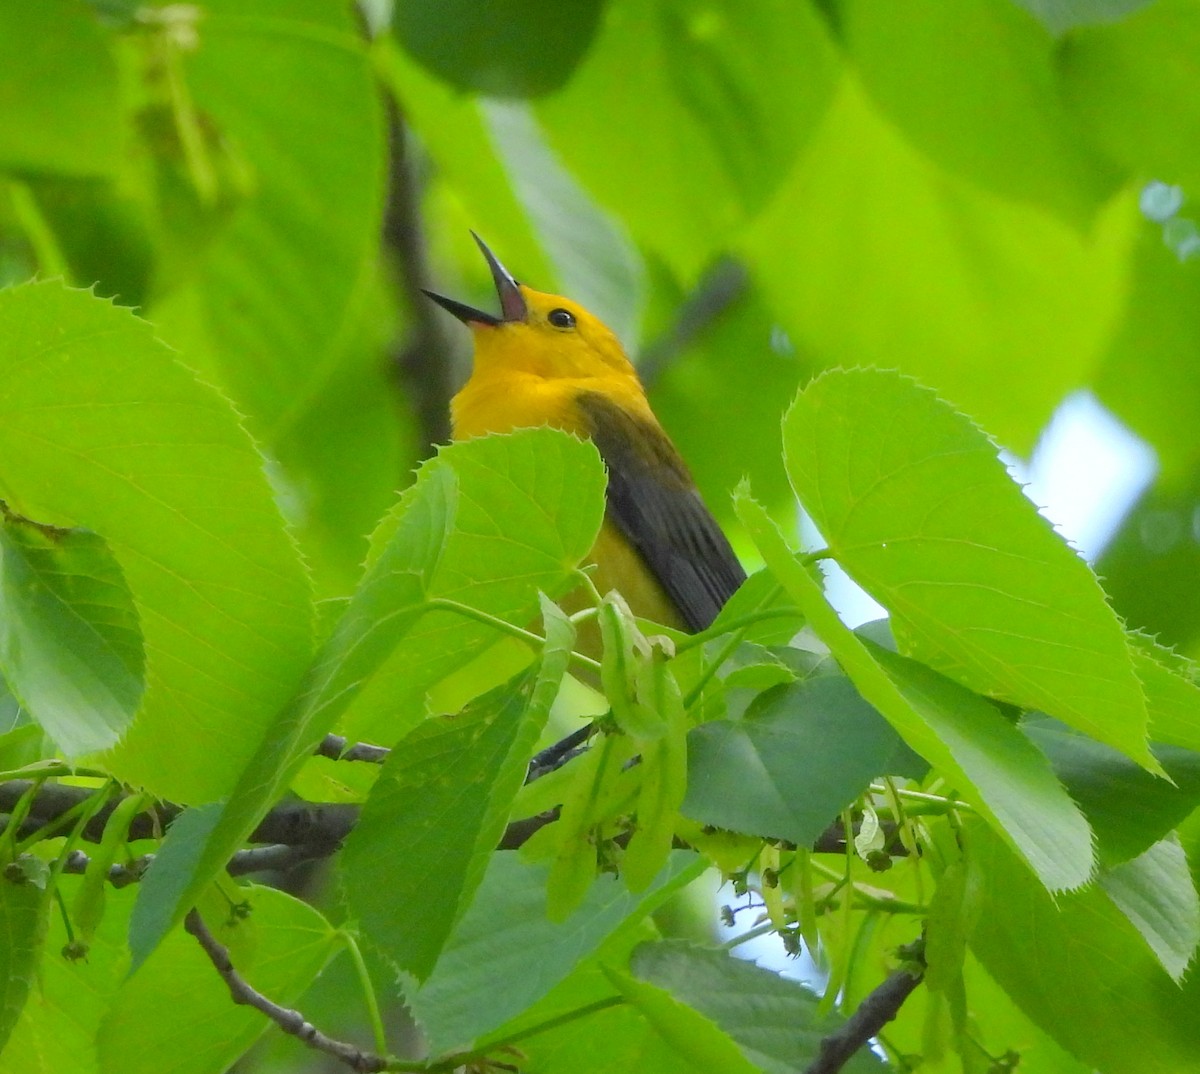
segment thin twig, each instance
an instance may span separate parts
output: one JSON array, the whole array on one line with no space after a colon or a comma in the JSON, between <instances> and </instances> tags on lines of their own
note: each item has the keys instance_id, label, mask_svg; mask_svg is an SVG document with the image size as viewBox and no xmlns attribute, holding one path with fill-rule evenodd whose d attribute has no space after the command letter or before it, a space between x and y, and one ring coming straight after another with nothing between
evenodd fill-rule
<instances>
[{"instance_id":1,"label":"thin twig","mask_svg":"<svg viewBox=\"0 0 1200 1074\"><path fill-rule=\"evenodd\" d=\"M234 1003L248 1005L260 1011L283 1031L296 1037L310 1047L333 1057L357 1072L371 1074L388 1069L388 1060L384 1057L361 1049L354 1045L328 1037L305 1019L300 1012L280 1006L261 994L239 975L232 963L227 948L218 942L204 923L197 910L193 907L184 919L184 928L194 936L228 987Z\"/></svg>"},{"instance_id":2,"label":"thin twig","mask_svg":"<svg viewBox=\"0 0 1200 1074\"><path fill-rule=\"evenodd\" d=\"M893 973L864 999L855 1011L839 1029L822 1039L818 1057L807 1069L805 1074L835 1074L890 1021L895 1018L903 1004L922 980L924 970L923 944L919 941L903 951L908 964Z\"/></svg>"},{"instance_id":3,"label":"thin twig","mask_svg":"<svg viewBox=\"0 0 1200 1074\"><path fill-rule=\"evenodd\" d=\"M388 748L361 742L349 744L343 735L327 734L314 752L315 755L341 761L383 764L391 753Z\"/></svg>"},{"instance_id":4,"label":"thin twig","mask_svg":"<svg viewBox=\"0 0 1200 1074\"><path fill-rule=\"evenodd\" d=\"M749 278L746 268L739 262L727 257L716 261L704 274L680 309L673 323L665 333L641 351L637 363L639 376L645 386L651 387L676 358L705 330L714 323L740 299L748 288Z\"/></svg>"}]
</instances>

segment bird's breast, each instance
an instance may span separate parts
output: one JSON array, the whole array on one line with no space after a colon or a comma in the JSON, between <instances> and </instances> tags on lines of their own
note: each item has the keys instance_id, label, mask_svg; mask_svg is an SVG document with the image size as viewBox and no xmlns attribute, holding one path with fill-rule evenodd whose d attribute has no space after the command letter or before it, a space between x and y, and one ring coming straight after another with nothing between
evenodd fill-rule
<instances>
[{"instance_id":1,"label":"bird's breast","mask_svg":"<svg viewBox=\"0 0 1200 1074\"><path fill-rule=\"evenodd\" d=\"M452 434L455 439L465 439L490 433L510 432L516 429L549 426L582 436L588 435L586 417L574 402L581 388L572 381L561 378L548 378L526 373L509 373L502 376L473 375L451 402Z\"/></svg>"}]
</instances>

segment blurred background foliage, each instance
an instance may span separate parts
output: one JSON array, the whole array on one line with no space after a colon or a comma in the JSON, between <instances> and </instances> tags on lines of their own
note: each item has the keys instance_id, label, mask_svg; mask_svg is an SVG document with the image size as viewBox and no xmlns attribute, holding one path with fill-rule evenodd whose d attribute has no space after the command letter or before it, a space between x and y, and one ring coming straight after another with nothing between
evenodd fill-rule
<instances>
[{"instance_id":1,"label":"blurred background foliage","mask_svg":"<svg viewBox=\"0 0 1200 1074\"><path fill-rule=\"evenodd\" d=\"M1064 398L1087 391L1155 451L1158 471L1097 563L1121 615L1192 654L1200 653L1200 372L1200 261L1189 196L1200 189L1200 4L1192 0L918 0L905 6L860 0L564 0L550 8L536 2L271 0L146 4L125 0L42 0L0 6L0 282L58 275L141 310L162 337L233 400L262 448L323 597L349 592L366 550L365 535L446 431L446 402L466 374L466 335L418 294L426 285L487 306L491 284L467 230L478 230L522 281L580 299L614 326L643 370L656 409L692 465L713 510L730 525L729 489L744 472L777 510L791 502L779 461L778 418L798 386L823 367L873 365L906 370L971 415L1015 456L1028 456Z\"/></svg>"}]
</instances>

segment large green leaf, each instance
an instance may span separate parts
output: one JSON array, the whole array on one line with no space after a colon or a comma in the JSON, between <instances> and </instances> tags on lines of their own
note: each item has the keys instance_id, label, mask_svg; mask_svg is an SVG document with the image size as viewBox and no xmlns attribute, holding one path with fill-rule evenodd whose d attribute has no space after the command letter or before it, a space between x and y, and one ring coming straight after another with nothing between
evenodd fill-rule
<instances>
[{"instance_id":1,"label":"large green leaf","mask_svg":"<svg viewBox=\"0 0 1200 1074\"><path fill-rule=\"evenodd\" d=\"M970 420L906 378L887 372L860 371L823 374L801 393L784 421L785 456L793 485L839 563L871 595L889 609L901 649L979 692L1045 711L1113 746L1154 772L1159 768L1146 744L1147 708L1125 636L1092 571L1056 534L1005 471L992 442Z\"/></svg>"},{"instance_id":2,"label":"large green leaf","mask_svg":"<svg viewBox=\"0 0 1200 1074\"><path fill-rule=\"evenodd\" d=\"M271 1025L260 1013L233 1003L228 989L193 937L178 929L136 977L130 978L125 936L136 891L127 888L109 890L104 916L90 944L86 958L70 961L59 953L68 940L61 915L51 917L36 1003L28 1005L0 1062L3 1069L38 1074L162 1071L165 1063L178 1074L207 1074L226 1069ZM203 902L206 923L252 985L277 1001L294 1005L335 950L335 935L319 913L299 900L271 888L243 887L251 914L230 922L228 901L214 890ZM80 881L69 876L61 881L68 904Z\"/></svg>"},{"instance_id":3,"label":"large green leaf","mask_svg":"<svg viewBox=\"0 0 1200 1074\"><path fill-rule=\"evenodd\" d=\"M1116 199L1085 235L1037 207L1005 200L936 167L913 148L879 112L854 79L845 79L820 129L775 198L738 243L758 284L796 345L826 367L871 365L910 372L979 420L1011 450L1028 451L1064 395L1084 382L1107 344L1124 299L1127 249L1137 217L1134 198Z\"/></svg>"},{"instance_id":4,"label":"large green leaf","mask_svg":"<svg viewBox=\"0 0 1200 1074\"><path fill-rule=\"evenodd\" d=\"M342 855L344 884L351 908L378 949L403 970L420 979L427 977L452 929L471 900L502 833L513 799L523 782L529 757L544 725L568 664L574 632L568 619L555 605L545 602L547 646L536 672L501 686L453 716L427 721L396 745L372 789ZM419 930L395 908L406 905L425 905Z\"/></svg>"},{"instance_id":5,"label":"large green leaf","mask_svg":"<svg viewBox=\"0 0 1200 1074\"><path fill-rule=\"evenodd\" d=\"M46 172L77 176L94 176L114 173L120 159L123 122L116 66L106 34L86 5L68 0L41 0L30 4L6 4L0 7L0 167L17 172Z\"/></svg>"},{"instance_id":6,"label":"large green leaf","mask_svg":"<svg viewBox=\"0 0 1200 1074\"><path fill-rule=\"evenodd\" d=\"M119 777L181 802L211 799L227 793L274 714L294 690L309 654L310 599L305 574L271 497L258 454L227 402L181 366L144 321L87 294L50 281L0 292L0 486L9 508L29 519L58 526L82 525L102 536L120 565L140 619L145 651L147 689L138 718L108 760Z\"/></svg>"},{"instance_id":7,"label":"large green leaf","mask_svg":"<svg viewBox=\"0 0 1200 1074\"><path fill-rule=\"evenodd\" d=\"M1097 145L1138 177L1181 184L1193 194L1200 190L1200 166L1193 148L1200 137L1200 104L1196 92L1195 56L1200 48L1200 10L1188 0L1161 0L1126 18L1102 25L1077 28L1065 40L1058 54L1061 85L1066 101L1094 137Z\"/></svg>"},{"instance_id":8,"label":"large green leaf","mask_svg":"<svg viewBox=\"0 0 1200 1074\"><path fill-rule=\"evenodd\" d=\"M112 999L97 1032L96 1045L101 1070L138 1074L153 1074L163 1069L163 1056L172 1055L171 1068L176 1074L205 1074L229 1068L271 1025L258 1011L233 1003L227 987L193 937L179 930L170 937L135 977L125 979ZM298 1001L338 948L336 933L320 913L302 901L273 888L253 886L237 890L249 913L231 914L225 894L214 891L197 906L214 938L226 948L238 973L271 1000L288 1008Z\"/></svg>"},{"instance_id":9,"label":"large green leaf","mask_svg":"<svg viewBox=\"0 0 1200 1074\"><path fill-rule=\"evenodd\" d=\"M1194 1066L1200 1043L1200 1024L1194 1016L1200 999L1200 980L1193 974L1179 987L1161 967L1134 926L1098 886L1054 898L1033 882L1016 858L997 840L977 827L971 828L969 860L981 895L970 944L985 968L1031 1020L1069 1051L1105 1074L1177 1074Z\"/></svg>"},{"instance_id":10,"label":"large green leaf","mask_svg":"<svg viewBox=\"0 0 1200 1074\"><path fill-rule=\"evenodd\" d=\"M701 9L680 0L615 0L607 5L602 31L568 87L536 105L552 144L596 199L620 217L638 241L657 251L683 279L690 281L734 230L764 206L823 112L836 78L837 59L818 15L810 5L774 0L749 8L729 0L711 3Z\"/></svg>"},{"instance_id":11,"label":"large green leaf","mask_svg":"<svg viewBox=\"0 0 1200 1074\"><path fill-rule=\"evenodd\" d=\"M554 430L540 429L453 445L426 464L388 523L363 580L311 667L304 688L278 713L221 811L189 822L179 836L183 846L173 847L171 834L141 886L130 932L136 965L145 959L245 840L268 808L278 799L318 743L425 619L430 600L454 596L491 615L532 613L539 589L557 592L591 546L602 515L602 469L593 446ZM451 667L466 661L494 636L494 630L457 615L445 615L436 637L450 649ZM399 735L425 715L422 707L402 722L393 715ZM164 856L172 863L169 870L158 865ZM562 514L563 503L579 508Z\"/></svg>"},{"instance_id":12,"label":"large green leaf","mask_svg":"<svg viewBox=\"0 0 1200 1074\"><path fill-rule=\"evenodd\" d=\"M1116 751L1051 719L1035 717L1022 721L1022 729L1049 758L1059 779L1082 809L1096 835L1097 856L1102 865L1113 865L1141 855L1187 817L1200 803L1200 751L1155 745L1154 752L1169 779L1156 778Z\"/></svg>"},{"instance_id":13,"label":"large green leaf","mask_svg":"<svg viewBox=\"0 0 1200 1074\"><path fill-rule=\"evenodd\" d=\"M1054 776L1047 761L1034 745L987 701L923 665L855 636L840 620L806 567L799 563L764 510L742 491L736 501L737 512L775 576L805 613L809 623L863 696L890 722L904 740L947 778L950 784L1028 864L1050 891L1074 888L1085 882L1092 872L1091 832L1085 819Z\"/></svg>"},{"instance_id":14,"label":"large green leaf","mask_svg":"<svg viewBox=\"0 0 1200 1074\"><path fill-rule=\"evenodd\" d=\"M200 47L186 54L183 67L188 95L206 130L214 130L212 154L230 153L238 180L225 180L236 206L228 222L204 247L196 250L181 280L163 279L150 312L163 335L230 393L259 435L273 448L314 405L345 355L376 255L383 200L383 118L364 47L349 6L308 1L264 0L250 9L235 0L205 0L196 27ZM363 392L386 393L387 383L378 365L355 364ZM360 416L352 409L329 419L355 424Z\"/></svg>"},{"instance_id":15,"label":"large green leaf","mask_svg":"<svg viewBox=\"0 0 1200 1074\"><path fill-rule=\"evenodd\" d=\"M438 77L450 83L457 90L496 96L524 96L542 94L558 89L566 81L592 41L604 4L599 0L571 0L556 7L553 18L547 18L545 8L534 0L500 0L482 5L469 0L415 0L396 7L392 27L407 51Z\"/></svg>"},{"instance_id":16,"label":"large green leaf","mask_svg":"<svg viewBox=\"0 0 1200 1074\"><path fill-rule=\"evenodd\" d=\"M136 611L118 564L99 535L83 530L63 530L40 527L15 518L0 519L0 667L10 689L21 699L21 706L40 724L69 758L112 746L132 721L144 689L144 655Z\"/></svg>"},{"instance_id":17,"label":"large green leaf","mask_svg":"<svg viewBox=\"0 0 1200 1074\"><path fill-rule=\"evenodd\" d=\"M844 809L865 790L874 777L895 772L891 766L903 744L896 732L855 690L850 681L839 676L824 676L773 688L760 695L739 720L713 720L693 729L688 736L688 791L681 811L695 820L719 828L810 845Z\"/></svg>"},{"instance_id":18,"label":"large green leaf","mask_svg":"<svg viewBox=\"0 0 1200 1074\"><path fill-rule=\"evenodd\" d=\"M732 956L725 950L697 947L679 940L641 945L633 954L630 967L637 978L650 983L709 1018L737 1044L747 1059L766 1074L787 1074L807 1068L819 1056L821 1039L839 1027L840 1019L820 1011L820 997L796 982ZM883 1070L884 1064L868 1049L863 1049L840 1068L855 1074Z\"/></svg>"},{"instance_id":19,"label":"large green leaf","mask_svg":"<svg viewBox=\"0 0 1200 1074\"><path fill-rule=\"evenodd\" d=\"M561 923L549 921L546 910L547 865L525 865L516 854L505 852L494 854L474 902L458 924L431 977L405 997L427 1037L435 1055L468 1045L516 1016L545 994L623 925L642 920L663 901L703 871L703 862L692 854L677 850L654 884L634 896L615 877L608 875L597 878L579 908Z\"/></svg>"},{"instance_id":20,"label":"large green leaf","mask_svg":"<svg viewBox=\"0 0 1200 1074\"><path fill-rule=\"evenodd\" d=\"M929 0L905 6L846 0L839 7L843 33L864 84L885 113L896 122L910 141L940 166L1006 198L1039 204L1081 228L1114 190L1120 177L1107 161L1093 153L1059 99L1053 63L1055 43L1049 33L1010 0L962 0L952 6Z\"/></svg>"}]
</instances>

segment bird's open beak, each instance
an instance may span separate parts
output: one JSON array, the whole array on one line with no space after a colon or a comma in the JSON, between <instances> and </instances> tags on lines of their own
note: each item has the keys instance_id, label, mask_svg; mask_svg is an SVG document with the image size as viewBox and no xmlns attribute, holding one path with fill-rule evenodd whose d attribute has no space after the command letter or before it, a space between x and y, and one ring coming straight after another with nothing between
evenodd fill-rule
<instances>
[{"instance_id":1,"label":"bird's open beak","mask_svg":"<svg viewBox=\"0 0 1200 1074\"><path fill-rule=\"evenodd\" d=\"M517 282L480 238L472 231L472 235L479 246L490 268L499 299L502 313L499 317L423 288L426 295L465 324L481 324L495 327L503 323L525 320L528 313L527 305Z\"/></svg>"}]
</instances>

